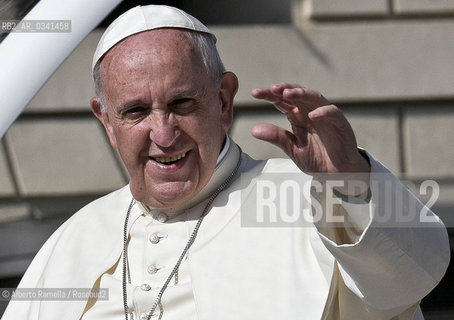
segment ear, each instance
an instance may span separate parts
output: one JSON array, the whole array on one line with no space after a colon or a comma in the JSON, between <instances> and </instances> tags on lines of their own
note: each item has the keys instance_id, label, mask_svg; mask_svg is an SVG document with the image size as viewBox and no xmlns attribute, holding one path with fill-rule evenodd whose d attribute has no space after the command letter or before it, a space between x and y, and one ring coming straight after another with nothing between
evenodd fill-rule
<instances>
[{"instance_id":1,"label":"ear","mask_svg":"<svg viewBox=\"0 0 454 320\"><path fill-rule=\"evenodd\" d=\"M117 144L115 135L108 115L108 111L103 109L101 102L99 97L93 97L90 101L91 110L96 117L103 125L109 138L111 144L113 148L117 149Z\"/></svg>"},{"instance_id":2,"label":"ear","mask_svg":"<svg viewBox=\"0 0 454 320\"><path fill-rule=\"evenodd\" d=\"M227 130L231 127L233 119L233 101L235 96L238 89L238 78L234 73L230 72L225 72L221 78L220 89L220 99L222 104L221 109L221 124L223 129Z\"/></svg>"}]
</instances>

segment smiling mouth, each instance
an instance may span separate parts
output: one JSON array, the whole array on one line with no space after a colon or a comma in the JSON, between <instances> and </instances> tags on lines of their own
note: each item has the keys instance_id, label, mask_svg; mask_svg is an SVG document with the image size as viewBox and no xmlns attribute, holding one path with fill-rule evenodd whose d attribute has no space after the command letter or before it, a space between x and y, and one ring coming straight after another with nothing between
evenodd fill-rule
<instances>
[{"instance_id":1,"label":"smiling mouth","mask_svg":"<svg viewBox=\"0 0 454 320\"><path fill-rule=\"evenodd\" d=\"M151 157L153 160L159 163L169 165L175 163L180 160L184 158L186 155L186 153L182 153L171 157Z\"/></svg>"}]
</instances>

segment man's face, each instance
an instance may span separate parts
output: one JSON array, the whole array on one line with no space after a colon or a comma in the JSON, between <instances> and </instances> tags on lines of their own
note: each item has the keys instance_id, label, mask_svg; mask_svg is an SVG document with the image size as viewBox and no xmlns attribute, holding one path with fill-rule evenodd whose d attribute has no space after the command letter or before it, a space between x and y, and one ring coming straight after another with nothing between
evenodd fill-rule
<instances>
[{"instance_id":1,"label":"man's face","mask_svg":"<svg viewBox=\"0 0 454 320\"><path fill-rule=\"evenodd\" d=\"M194 197L208 182L214 170L216 162L225 138L225 130L230 127L232 120L232 102L237 86L236 77L232 74L225 74L220 83L215 83L204 66L200 54L182 31L175 29L160 29L141 33L130 37L119 43L108 52L102 61L100 70L103 94L107 108L106 112L101 111L98 98L92 99L92 110L105 127L112 146L118 150L130 175L130 189L137 200L156 208L172 208L180 205Z\"/></svg>"}]
</instances>

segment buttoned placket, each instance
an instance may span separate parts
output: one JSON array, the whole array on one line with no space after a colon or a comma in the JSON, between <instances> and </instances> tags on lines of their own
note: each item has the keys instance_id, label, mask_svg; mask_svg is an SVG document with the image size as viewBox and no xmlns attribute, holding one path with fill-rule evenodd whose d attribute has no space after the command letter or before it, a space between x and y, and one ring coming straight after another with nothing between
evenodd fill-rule
<instances>
[{"instance_id":1,"label":"buttoned placket","mask_svg":"<svg viewBox=\"0 0 454 320\"><path fill-rule=\"evenodd\" d=\"M188 228L192 228L192 221L189 227L183 216L175 219L171 219L163 213L149 212L142 215L134 224L131 228L130 233L131 239L128 248L129 253L128 255L132 284L139 284L132 292L132 301L134 313L134 317L138 319L147 318L151 308L159 292L173 268L176 262L189 238ZM172 279L162 301L164 306L168 301L171 307L173 301L179 301L186 299L192 301L189 306L193 305L193 299L192 290L190 290L190 278L188 270L188 263L184 260L180 266L177 279ZM158 307L151 318L157 317L159 313ZM186 284L180 288L178 286L179 283Z\"/></svg>"}]
</instances>

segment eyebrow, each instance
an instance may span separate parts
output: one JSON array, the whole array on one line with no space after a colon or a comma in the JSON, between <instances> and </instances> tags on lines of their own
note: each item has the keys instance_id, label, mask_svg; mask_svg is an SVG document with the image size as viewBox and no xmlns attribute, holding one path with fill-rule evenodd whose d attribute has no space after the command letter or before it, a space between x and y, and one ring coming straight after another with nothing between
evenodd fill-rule
<instances>
[{"instance_id":1,"label":"eyebrow","mask_svg":"<svg viewBox=\"0 0 454 320\"><path fill-rule=\"evenodd\" d=\"M134 99L118 106L116 109L117 112L124 110L132 106L139 105L148 105L143 100L139 99Z\"/></svg>"},{"instance_id":2,"label":"eyebrow","mask_svg":"<svg viewBox=\"0 0 454 320\"><path fill-rule=\"evenodd\" d=\"M195 88L193 89L188 89L178 92L172 96L168 102L172 103L170 102L177 100L181 98L188 97L194 99L204 99L202 98L206 96L206 88ZM120 112L132 106L139 105L144 105L148 107L149 103L145 102L141 99L135 99L126 102L123 104L119 105L116 109L117 112Z\"/></svg>"},{"instance_id":3,"label":"eyebrow","mask_svg":"<svg viewBox=\"0 0 454 320\"><path fill-rule=\"evenodd\" d=\"M171 99L169 100L172 101L183 97L200 98L201 98L205 96L206 94L206 90L201 90L198 88L194 88L196 89L190 89L184 90L173 95Z\"/></svg>"}]
</instances>

